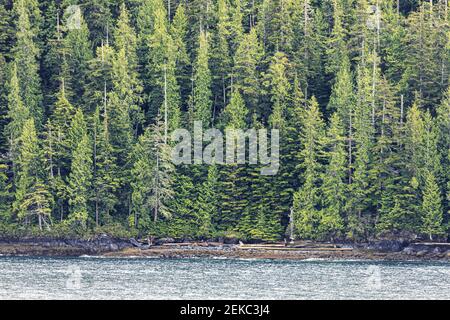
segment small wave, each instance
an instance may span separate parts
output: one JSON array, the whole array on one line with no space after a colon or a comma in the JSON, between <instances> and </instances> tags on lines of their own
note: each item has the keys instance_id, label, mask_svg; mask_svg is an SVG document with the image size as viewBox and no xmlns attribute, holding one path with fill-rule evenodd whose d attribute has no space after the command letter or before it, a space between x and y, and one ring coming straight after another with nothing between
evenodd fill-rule
<instances>
[{"instance_id":1,"label":"small wave","mask_svg":"<svg viewBox=\"0 0 450 320\"><path fill-rule=\"evenodd\" d=\"M321 258L308 258L300 261L312 262L319 261L317 262L324 261L335 261L331 259Z\"/></svg>"},{"instance_id":2,"label":"small wave","mask_svg":"<svg viewBox=\"0 0 450 320\"><path fill-rule=\"evenodd\" d=\"M216 260L229 260L230 258L223 256L214 256L212 257L211 258L211 259Z\"/></svg>"}]
</instances>

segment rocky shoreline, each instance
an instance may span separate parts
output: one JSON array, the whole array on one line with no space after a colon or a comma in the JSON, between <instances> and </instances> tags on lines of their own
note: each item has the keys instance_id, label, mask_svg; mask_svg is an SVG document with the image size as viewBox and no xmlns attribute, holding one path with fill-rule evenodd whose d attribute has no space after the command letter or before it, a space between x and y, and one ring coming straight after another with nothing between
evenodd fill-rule
<instances>
[{"instance_id":1,"label":"rocky shoreline","mask_svg":"<svg viewBox=\"0 0 450 320\"><path fill-rule=\"evenodd\" d=\"M178 243L173 240L159 240L150 246L132 239L117 239L105 235L91 239L60 239L40 238L0 239L0 255L15 256L23 255L30 256L75 257L85 255L92 255L108 257L143 257L166 258L191 258L196 257L215 258L268 259L281 259L296 260L319 259L360 260L378 260L395 261L416 260L439 261L450 261L450 243L411 243L399 240L388 240L359 244L333 244L306 242L297 242L293 245L275 244L238 244L218 242L190 242Z\"/></svg>"}]
</instances>

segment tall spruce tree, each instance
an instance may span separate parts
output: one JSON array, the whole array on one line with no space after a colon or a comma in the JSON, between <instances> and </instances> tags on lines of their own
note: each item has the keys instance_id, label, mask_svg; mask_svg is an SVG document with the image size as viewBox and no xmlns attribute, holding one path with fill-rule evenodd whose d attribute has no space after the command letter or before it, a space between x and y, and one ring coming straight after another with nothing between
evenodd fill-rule
<instances>
[{"instance_id":1,"label":"tall spruce tree","mask_svg":"<svg viewBox=\"0 0 450 320\"><path fill-rule=\"evenodd\" d=\"M260 45L257 34L257 31L254 27L249 33L244 35L236 51L234 58L234 64L232 84L234 88L240 90L244 98L251 113L257 112L261 117L262 113L259 109L258 103L260 94L259 90L261 84L259 68L259 64L263 55L263 51Z\"/></svg>"},{"instance_id":2,"label":"tall spruce tree","mask_svg":"<svg viewBox=\"0 0 450 320\"><path fill-rule=\"evenodd\" d=\"M318 106L317 100L313 97L309 102L302 125L302 131L301 136L303 143L303 148L301 152L301 165L304 170L303 179L304 183L294 195L294 200L293 207L296 235L303 239L313 239L317 238L317 227L320 221L321 215L321 210L320 189L321 180L320 176L323 171L323 167L321 160L324 144L324 123L320 112Z\"/></svg>"},{"instance_id":3,"label":"tall spruce tree","mask_svg":"<svg viewBox=\"0 0 450 320\"><path fill-rule=\"evenodd\" d=\"M18 141L22 133L25 123L30 117L30 112L23 102L20 92L20 86L17 71L17 67L15 63L12 64L10 79L8 86L8 94L7 98L8 110L6 115L8 120L8 122L5 127L5 136L9 143L9 158L13 165L13 167L17 157L17 149Z\"/></svg>"},{"instance_id":4,"label":"tall spruce tree","mask_svg":"<svg viewBox=\"0 0 450 320\"><path fill-rule=\"evenodd\" d=\"M320 218L319 230L320 236L333 241L343 233L344 229L344 218L346 202L348 195L348 187L345 182L347 175L347 157L343 122L342 122L337 113L332 116L326 140L326 151L327 165L324 173L321 191L323 199L323 205L322 214Z\"/></svg>"},{"instance_id":5,"label":"tall spruce tree","mask_svg":"<svg viewBox=\"0 0 450 320\"><path fill-rule=\"evenodd\" d=\"M228 164L219 167L220 175L220 215L219 222L221 229L231 231L236 228L242 215L245 214L248 203L246 196L247 187L243 177L245 174L244 166L234 163ZM237 88L233 93L229 104L222 113L222 121L225 129L232 130L243 130L247 129L246 119L248 112L245 102Z\"/></svg>"},{"instance_id":6,"label":"tall spruce tree","mask_svg":"<svg viewBox=\"0 0 450 320\"><path fill-rule=\"evenodd\" d=\"M136 160L131 171L132 176L131 185L133 191L132 196L133 213L132 224L136 227L148 228L151 222L155 223L162 218L169 218L173 215L169 207L170 200L174 197L173 190L174 168L170 158L170 146L165 142L164 133L164 124L159 118L156 123L146 130L140 138L135 150L135 154Z\"/></svg>"},{"instance_id":7,"label":"tall spruce tree","mask_svg":"<svg viewBox=\"0 0 450 320\"><path fill-rule=\"evenodd\" d=\"M198 193L197 208L196 212L198 224L198 236L203 237L208 237L214 235L214 227L213 223L218 214L219 204L219 196L218 192L219 180L218 182L219 175L218 170L216 165L211 165L208 170L207 180L202 184Z\"/></svg>"},{"instance_id":8,"label":"tall spruce tree","mask_svg":"<svg viewBox=\"0 0 450 320\"><path fill-rule=\"evenodd\" d=\"M202 121L204 127L209 129L212 119L212 101L211 82L212 82L210 69L209 68L210 51L208 41L208 34L204 32L201 32L199 38L199 45L195 65L194 88L193 105L194 121Z\"/></svg>"},{"instance_id":9,"label":"tall spruce tree","mask_svg":"<svg viewBox=\"0 0 450 320\"><path fill-rule=\"evenodd\" d=\"M20 221L26 224L31 224L37 219L40 230L46 225L48 227L50 223L51 204L51 195L44 185L43 174L43 161L42 152L39 143L34 122L32 118L25 122L19 141L17 167L17 173L15 183L15 200L13 204L13 209Z\"/></svg>"},{"instance_id":10,"label":"tall spruce tree","mask_svg":"<svg viewBox=\"0 0 450 320\"><path fill-rule=\"evenodd\" d=\"M40 51L35 42L35 38L39 30L37 25L32 25L30 14L30 8L26 0L21 0L14 3L14 10L17 14L16 31L16 42L13 51L13 58L17 67L17 75L19 80L20 90L20 95L24 104L29 110L35 121L36 126L39 127L42 123L44 112L42 104L42 100L41 81L39 75L39 61Z\"/></svg>"},{"instance_id":11,"label":"tall spruce tree","mask_svg":"<svg viewBox=\"0 0 450 320\"><path fill-rule=\"evenodd\" d=\"M63 78L68 83L70 83L70 87L73 94L73 102L78 106L82 104L82 97L87 86L88 64L93 58L92 45L90 41L90 33L87 25L81 13L77 25L72 25L70 21L66 20L63 26L62 26L66 33L63 41L64 43L65 62L69 71L68 73L69 78Z\"/></svg>"},{"instance_id":12,"label":"tall spruce tree","mask_svg":"<svg viewBox=\"0 0 450 320\"><path fill-rule=\"evenodd\" d=\"M95 210L95 220L97 227L101 224L107 223L110 219L118 200L115 193L119 186L120 181L117 176L117 161L114 155L114 150L110 142L109 123L108 110L106 102L101 116L99 107L93 115L93 183Z\"/></svg>"},{"instance_id":13,"label":"tall spruce tree","mask_svg":"<svg viewBox=\"0 0 450 320\"><path fill-rule=\"evenodd\" d=\"M68 222L82 228L86 228L90 210L90 195L92 183L92 146L87 132L84 132L78 140L76 145L72 153L71 170L67 180L69 212Z\"/></svg>"},{"instance_id":14,"label":"tall spruce tree","mask_svg":"<svg viewBox=\"0 0 450 320\"><path fill-rule=\"evenodd\" d=\"M423 192L422 215L422 232L426 234L429 238L432 242L435 236L441 236L444 234L443 219L443 215L441 193L435 177L432 172L427 172L426 177L425 183L425 187Z\"/></svg>"}]
</instances>

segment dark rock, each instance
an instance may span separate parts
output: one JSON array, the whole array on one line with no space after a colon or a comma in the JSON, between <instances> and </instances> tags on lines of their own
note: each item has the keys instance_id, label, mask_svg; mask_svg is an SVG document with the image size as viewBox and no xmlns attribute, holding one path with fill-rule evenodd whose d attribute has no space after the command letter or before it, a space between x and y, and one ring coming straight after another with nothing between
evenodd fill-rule
<instances>
[{"instance_id":1,"label":"dark rock","mask_svg":"<svg viewBox=\"0 0 450 320\"><path fill-rule=\"evenodd\" d=\"M418 257L422 257L425 256L428 252L429 251L423 250L416 253L417 258Z\"/></svg>"},{"instance_id":2,"label":"dark rock","mask_svg":"<svg viewBox=\"0 0 450 320\"><path fill-rule=\"evenodd\" d=\"M401 252L404 248L408 246L408 242L404 240L379 240L381 241L371 242L368 244L367 249L383 252Z\"/></svg>"},{"instance_id":3,"label":"dark rock","mask_svg":"<svg viewBox=\"0 0 450 320\"><path fill-rule=\"evenodd\" d=\"M6 247L17 247L17 249L20 254L39 255L68 255L73 256L87 254L100 254L113 251L118 251L133 246L126 240L113 238L106 235L102 235L92 239L68 239L34 238L8 239L1 239L0 244L6 244Z\"/></svg>"},{"instance_id":4,"label":"dark rock","mask_svg":"<svg viewBox=\"0 0 450 320\"><path fill-rule=\"evenodd\" d=\"M172 238L160 238L162 239L157 239L155 242L156 245L161 245L171 243L175 243L175 240Z\"/></svg>"},{"instance_id":5,"label":"dark rock","mask_svg":"<svg viewBox=\"0 0 450 320\"><path fill-rule=\"evenodd\" d=\"M407 247L403 249L403 253L408 255L412 255L416 253L415 252L412 248L408 247Z\"/></svg>"},{"instance_id":6,"label":"dark rock","mask_svg":"<svg viewBox=\"0 0 450 320\"><path fill-rule=\"evenodd\" d=\"M435 247L432 252L435 254L439 254L443 251L438 247Z\"/></svg>"},{"instance_id":7,"label":"dark rock","mask_svg":"<svg viewBox=\"0 0 450 320\"><path fill-rule=\"evenodd\" d=\"M240 240L236 238L224 238L223 241L224 239L223 243L225 244L229 244L234 245L239 244L239 242Z\"/></svg>"}]
</instances>

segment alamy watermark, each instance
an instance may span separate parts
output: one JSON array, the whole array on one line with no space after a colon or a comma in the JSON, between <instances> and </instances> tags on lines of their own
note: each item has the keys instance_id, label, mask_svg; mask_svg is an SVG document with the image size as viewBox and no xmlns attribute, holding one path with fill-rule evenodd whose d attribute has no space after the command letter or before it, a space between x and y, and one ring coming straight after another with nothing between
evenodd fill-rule
<instances>
[{"instance_id":1,"label":"alamy watermark","mask_svg":"<svg viewBox=\"0 0 450 320\"><path fill-rule=\"evenodd\" d=\"M193 135L186 129L178 129L174 130L171 136L172 141L178 143L172 150L172 160L175 165L205 164L210 165L214 164L263 165L260 171L261 175L272 176L278 173L280 166L280 134L278 129L271 129L270 132L266 129L249 129L245 131L237 129L229 129L225 130L225 134L221 131L215 128L204 130L202 121L196 121L194 124L194 130Z\"/></svg>"},{"instance_id":2,"label":"alamy watermark","mask_svg":"<svg viewBox=\"0 0 450 320\"><path fill-rule=\"evenodd\" d=\"M379 266L376 266L372 265L367 268L366 272L365 272L367 276L366 283L367 288L376 290L380 290L382 287L382 283L381 270Z\"/></svg>"},{"instance_id":3,"label":"alamy watermark","mask_svg":"<svg viewBox=\"0 0 450 320\"><path fill-rule=\"evenodd\" d=\"M82 275L81 268L77 266L72 266L67 267L66 273L68 277L65 282L66 288L70 290L78 290L82 288L81 282L82 280Z\"/></svg>"},{"instance_id":4,"label":"alamy watermark","mask_svg":"<svg viewBox=\"0 0 450 320\"><path fill-rule=\"evenodd\" d=\"M82 14L80 6L76 5L69 5L65 10L64 12L65 20L66 21L65 26L67 30L77 30L81 29L81 26Z\"/></svg>"}]
</instances>

